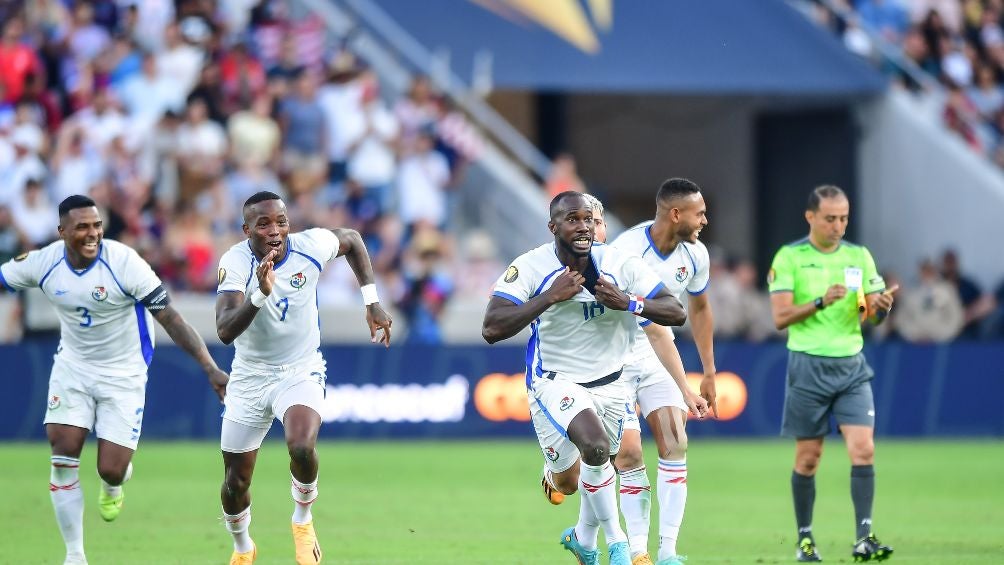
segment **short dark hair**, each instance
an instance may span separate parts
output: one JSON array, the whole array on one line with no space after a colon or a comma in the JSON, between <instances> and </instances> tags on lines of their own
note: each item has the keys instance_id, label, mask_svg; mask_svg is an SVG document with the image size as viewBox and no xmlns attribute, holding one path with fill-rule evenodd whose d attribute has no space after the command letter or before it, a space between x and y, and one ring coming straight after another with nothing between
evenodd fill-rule
<instances>
[{"instance_id":1,"label":"short dark hair","mask_svg":"<svg viewBox=\"0 0 1004 565\"><path fill-rule=\"evenodd\" d=\"M264 201L273 200L282 200L279 195L269 191L259 191L248 198L242 207L245 208Z\"/></svg>"},{"instance_id":2,"label":"short dark hair","mask_svg":"<svg viewBox=\"0 0 1004 565\"><path fill-rule=\"evenodd\" d=\"M574 196L585 198L582 192L572 190L564 191L556 195L551 201L549 207L549 215L552 220L555 219L556 214L560 211L561 203L567 198Z\"/></svg>"},{"instance_id":3,"label":"short dark hair","mask_svg":"<svg viewBox=\"0 0 1004 565\"><path fill-rule=\"evenodd\" d=\"M663 182L658 191L656 199L657 203L662 202L667 202L702 192L701 188L693 181L684 178L674 177Z\"/></svg>"},{"instance_id":4,"label":"short dark hair","mask_svg":"<svg viewBox=\"0 0 1004 565\"><path fill-rule=\"evenodd\" d=\"M58 207L58 213L60 218L64 217L70 211L74 209L91 207L95 207L96 205L95 201L88 197L83 195L71 195L63 200Z\"/></svg>"},{"instance_id":5,"label":"short dark hair","mask_svg":"<svg viewBox=\"0 0 1004 565\"><path fill-rule=\"evenodd\" d=\"M809 195L807 205L807 211L812 211L814 212L819 210L821 200L825 198L837 198L842 197L846 199L846 193L840 188L834 185L822 185L813 189Z\"/></svg>"}]
</instances>

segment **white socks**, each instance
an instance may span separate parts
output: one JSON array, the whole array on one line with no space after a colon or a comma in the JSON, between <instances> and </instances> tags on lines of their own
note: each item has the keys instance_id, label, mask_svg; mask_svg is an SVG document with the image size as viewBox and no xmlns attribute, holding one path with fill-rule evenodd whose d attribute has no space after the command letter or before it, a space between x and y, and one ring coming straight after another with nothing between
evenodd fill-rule
<instances>
[{"instance_id":1,"label":"white socks","mask_svg":"<svg viewBox=\"0 0 1004 565\"><path fill-rule=\"evenodd\" d=\"M660 518L659 525L660 541L658 555L659 560L676 555L676 544L685 509L687 494L687 475L686 460L667 460L660 458L659 462L657 494L660 508Z\"/></svg>"},{"instance_id":2,"label":"white socks","mask_svg":"<svg viewBox=\"0 0 1004 565\"><path fill-rule=\"evenodd\" d=\"M648 537L650 522L651 494L650 489L650 482L646 472L646 467L643 465L637 468L620 472L620 501L621 511L625 520L628 539L632 554L647 553Z\"/></svg>"},{"instance_id":3,"label":"white socks","mask_svg":"<svg viewBox=\"0 0 1004 565\"><path fill-rule=\"evenodd\" d=\"M251 520L251 507L250 506L244 510L234 515L227 514L224 510L223 516L227 530L232 534L234 541L234 550L239 553L246 553L253 550L254 546L248 531Z\"/></svg>"},{"instance_id":4,"label":"white socks","mask_svg":"<svg viewBox=\"0 0 1004 565\"><path fill-rule=\"evenodd\" d=\"M311 508L312 504L316 499L318 495L316 477L313 483L301 483L296 478L291 476L291 492L295 505L292 517L293 523L300 524L305 524L312 521Z\"/></svg>"},{"instance_id":5,"label":"white socks","mask_svg":"<svg viewBox=\"0 0 1004 565\"><path fill-rule=\"evenodd\" d=\"M79 459L70 457L53 455L51 459L50 486L50 496L55 511L56 519L66 547L67 557L76 556L83 558L84 554L83 537L83 514L84 504L83 495L79 482Z\"/></svg>"},{"instance_id":6,"label":"white socks","mask_svg":"<svg viewBox=\"0 0 1004 565\"><path fill-rule=\"evenodd\" d=\"M112 498L119 496L122 491L122 486L131 478L133 470L133 466L131 462L127 465L127 469L121 484L116 486L113 486L107 483L102 479L101 483L103 491Z\"/></svg>"},{"instance_id":7,"label":"white socks","mask_svg":"<svg viewBox=\"0 0 1004 565\"><path fill-rule=\"evenodd\" d=\"M583 508L587 505L604 531L608 545L614 543L626 541L627 537L620 526L617 498L615 475L613 465L607 462L601 466L592 466L580 461L580 484ZM576 529L578 536L579 528L577 524ZM582 516L580 511L580 523Z\"/></svg>"}]
</instances>

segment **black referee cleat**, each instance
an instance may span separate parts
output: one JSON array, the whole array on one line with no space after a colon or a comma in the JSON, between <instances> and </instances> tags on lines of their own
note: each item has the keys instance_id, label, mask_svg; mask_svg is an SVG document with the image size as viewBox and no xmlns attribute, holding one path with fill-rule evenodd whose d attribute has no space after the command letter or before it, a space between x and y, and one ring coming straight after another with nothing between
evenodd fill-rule
<instances>
[{"instance_id":1,"label":"black referee cleat","mask_svg":"<svg viewBox=\"0 0 1004 565\"><path fill-rule=\"evenodd\" d=\"M883 561L890 558L893 553L893 548L882 545L874 534L871 534L858 540L855 543L852 555L854 562L878 561Z\"/></svg>"}]
</instances>

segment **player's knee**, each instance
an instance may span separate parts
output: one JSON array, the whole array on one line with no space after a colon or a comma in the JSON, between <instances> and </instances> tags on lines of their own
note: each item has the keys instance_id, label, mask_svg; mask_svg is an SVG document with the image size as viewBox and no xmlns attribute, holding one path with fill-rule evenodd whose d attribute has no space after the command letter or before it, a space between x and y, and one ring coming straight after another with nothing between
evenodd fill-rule
<instances>
[{"instance_id":1,"label":"player's knee","mask_svg":"<svg viewBox=\"0 0 1004 565\"><path fill-rule=\"evenodd\" d=\"M686 434L682 434L677 438L669 438L663 443L659 445L659 454L660 458L668 460L680 460L686 458L688 447L688 439Z\"/></svg>"},{"instance_id":2,"label":"player's knee","mask_svg":"<svg viewBox=\"0 0 1004 565\"><path fill-rule=\"evenodd\" d=\"M795 470L802 475L810 476L815 474L818 468L820 460L821 452L817 451L810 451L808 452L800 453L796 459Z\"/></svg>"},{"instance_id":3,"label":"player's knee","mask_svg":"<svg viewBox=\"0 0 1004 565\"><path fill-rule=\"evenodd\" d=\"M640 446L626 446L622 444L620 451L616 454L614 462L616 468L620 471L625 471L638 468L644 464L642 452Z\"/></svg>"},{"instance_id":4,"label":"player's knee","mask_svg":"<svg viewBox=\"0 0 1004 565\"><path fill-rule=\"evenodd\" d=\"M234 497L241 496L249 490L251 482L251 476L233 469L229 469L225 475L224 488L229 497Z\"/></svg>"},{"instance_id":5,"label":"player's knee","mask_svg":"<svg viewBox=\"0 0 1004 565\"><path fill-rule=\"evenodd\" d=\"M117 486L123 483L127 471L127 467L121 467L117 465L99 462L98 467L98 473L102 480L108 484L113 486Z\"/></svg>"},{"instance_id":6,"label":"player's knee","mask_svg":"<svg viewBox=\"0 0 1004 565\"><path fill-rule=\"evenodd\" d=\"M314 447L313 442L297 440L290 440L287 444L290 459L301 464L308 463L314 458Z\"/></svg>"},{"instance_id":7,"label":"player's knee","mask_svg":"<svg viewBox=\"0 0 1004 565\"><path fill-rule=\"evenodd\" d=\"M580 447L580 451L582 459L586 464L594 466L600 466L609 461L609 443L604 440L588 440Z\"/></svg>"},{"instance_id":8,"label":"player's knee","mask_svg":"<svg viewBox=\"0 0 1004 565\"><path fill-rule=\"evenodd\" d=\"M866 442L862 442L853 446L850 454L853 465L869 465L873 463L874 459L874 443L870 441Z\"/></svg>"}]
</instances>

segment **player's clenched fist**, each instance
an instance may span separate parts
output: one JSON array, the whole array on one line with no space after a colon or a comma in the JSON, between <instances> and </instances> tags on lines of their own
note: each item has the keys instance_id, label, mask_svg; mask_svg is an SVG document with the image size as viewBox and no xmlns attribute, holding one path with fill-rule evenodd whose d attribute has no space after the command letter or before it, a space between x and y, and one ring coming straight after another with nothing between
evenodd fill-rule
<instances>
[{"instance_id":1,"label":"player's clenched fist","mask_svg":"<svg viewBox=\"0 0 1004 565\"><path fill-rule=\"evenodd\" d=\"M616 310L623 311L627 309L629 302L628 296L613 283L601 277L597 281L595 287L595 297L597 301L604 306Z\"/></svg>"},{"instance_id":2,"label":"player's clenched fist","mask_svg":"<svg viewBox=\"0 0 1004 565\"><path fill-rule=\"evenodd\" d=\"M571 271L567 266L565 270L557 276L547 292L553 298L555 302L559 302L571 299L580 291L585 279L581 274L575 271Z\"/></svg>"}]
</instances>

